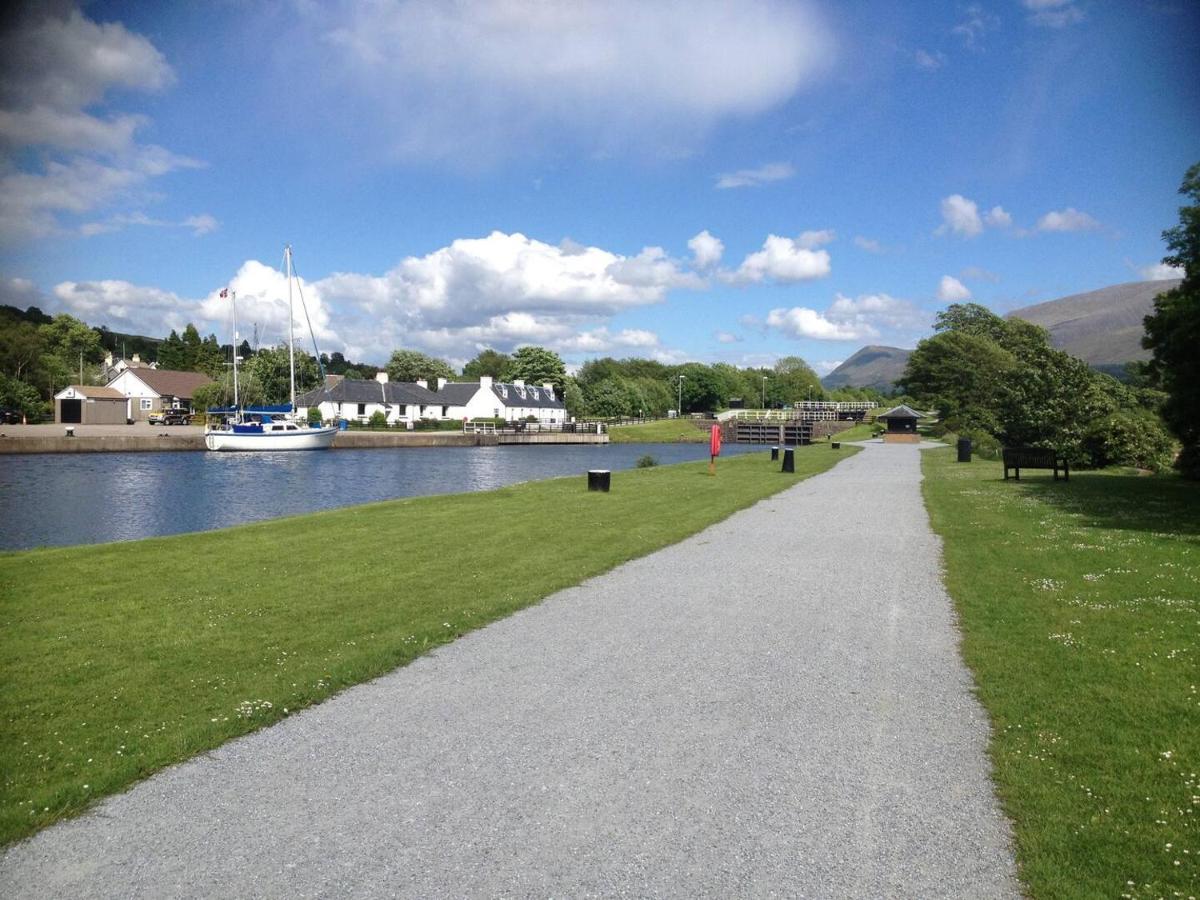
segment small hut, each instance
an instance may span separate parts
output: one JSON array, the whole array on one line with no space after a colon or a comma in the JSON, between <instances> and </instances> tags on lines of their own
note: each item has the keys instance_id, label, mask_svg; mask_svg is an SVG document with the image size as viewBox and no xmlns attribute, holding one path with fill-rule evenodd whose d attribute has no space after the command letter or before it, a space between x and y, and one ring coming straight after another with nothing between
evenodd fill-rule
<instances>
[{"instance_id":1,"label":"small hut","mask_svg":"<svg viewBox=\"0 0 1200 900\"><path fill-rule=\"evenodd\" d=\"M71 385L54 395L56 422L60 424L126 424L129 402L123 394L109 387Z\"/></svg>"},{"instance_id":2,"label":"small hut","mask_svg":"<svg viewBox=\"0 0 1200 900\"><path fill-rule=\"evenodd\" d=\"M886 423L886 430L883 437L885 443L920 443L920 437L917 432L917 422L921 415L906 405L901 405L876 416L877 420Z\"/></svg>"}]
</instances>

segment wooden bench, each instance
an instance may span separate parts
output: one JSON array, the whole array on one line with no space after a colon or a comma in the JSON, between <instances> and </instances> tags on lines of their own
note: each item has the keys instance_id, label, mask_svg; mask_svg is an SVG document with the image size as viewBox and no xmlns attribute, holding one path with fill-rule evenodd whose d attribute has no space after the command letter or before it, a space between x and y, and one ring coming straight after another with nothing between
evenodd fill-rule
<instances>
[{"instance_id":1,"label":"wooden bench","mask_svg":"<svg viewBox=\"0 0 1200 900\"><path fill-rule=\"evenodd\" d=\"M1066 458L1052 449L1042 448L1003 448L1004 479L1009 480L1009 468L1015 469L1015 479L1020 481L1020 473L1022 468L1033 469L1052 469L1054 473L1054 480L1058 479L1059 468L1063 470L1064 480L1069 481L1069 466Z\"/></svg>"}]
</instances>

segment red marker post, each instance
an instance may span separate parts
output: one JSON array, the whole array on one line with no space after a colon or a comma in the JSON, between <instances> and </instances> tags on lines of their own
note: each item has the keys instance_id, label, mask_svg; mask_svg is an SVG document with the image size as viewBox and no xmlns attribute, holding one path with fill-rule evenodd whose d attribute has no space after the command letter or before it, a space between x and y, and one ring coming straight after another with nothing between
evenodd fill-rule
<instances>
[{"instance_id":1,"label":"red marker post","mask_svg":"<svg viewBox=\"0 0 1200 900\"><path fill-rule=\"evenodd\" d=\"M713 425L711 428L710 441L710 460L709 475L715 475L715 459L719 456L721 447L721 429L719 425Z\"/></svg>"}]
</instances>

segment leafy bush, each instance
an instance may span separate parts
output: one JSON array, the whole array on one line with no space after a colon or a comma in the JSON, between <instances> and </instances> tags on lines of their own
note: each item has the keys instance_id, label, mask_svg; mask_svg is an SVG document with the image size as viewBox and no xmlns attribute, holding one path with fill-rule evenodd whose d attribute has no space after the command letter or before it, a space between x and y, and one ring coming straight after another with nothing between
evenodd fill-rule
<instances>
[{"instance_id":1,"label":"leafy bush","mask_svg":"<svg viewBox=\"0 0 1200 900\"><path fill-rule=\"evenodd\" d=\"M384 412L380 411L375 411L369 418L368 423L368 427L372 429L386 429L388 426L387 418Z\"/></svg>"},{"instance_id":2,"label":"leafy bush","mask_svg":"<svg viewBox=\"0 0 1200 900\"><path fill-rule=\"evenodd\" d=\"M999 441L988 432L980 430L966 430L958 433L958 438L969 438L972 442L972 452L977 456L984 459L997 460L1001 458L1002 447Z\"/></svg>"},{"instance_id":3,"label":"leafy bush","mask_svg":"<svg viewBox=\"0 0 1200 900\"><path fill-rule=\"evenodd\" d=\"M319 408L315 407L309 407L307 414L307 420L310 425L320 425L322 421L322 416Z\"/></svg>"},{"instance_id":4,"label":"leafy bush","mask_svg":"<svg viewBox=\"0 0 1200 900\"><path fill-rule=\"evenodd\" d=\"M424 418L416 421L414 428L419 431L458 431L462 429L462 420L454 419L445 420Z\"/></svg>"},{"instance_id":5,"label":"leafy bush","mask_svg":"<svg viewBox=\"0 0 1200 900\"><path fill-rule=\"evenodd\" d=\"M658 462L654 455L646 454L638 458L636 462L636 468L648 468L657 466Z\"/></svg>"},{"instance_id":6,"label":"leafy bush","mask_svg":"<svg viewBox=\"0 0 1200 900\"><path fill-rule=\"evenodd\" d=\"M1087 463L1097 468L1114 465L1129 466L1157 471L1170 467L1174 456L1174 443L1159 417L1147 411L1135 410L1119 410L1095 422L1083 438L1083 449L1087 456Z\"/></svg>"}]
</instances>

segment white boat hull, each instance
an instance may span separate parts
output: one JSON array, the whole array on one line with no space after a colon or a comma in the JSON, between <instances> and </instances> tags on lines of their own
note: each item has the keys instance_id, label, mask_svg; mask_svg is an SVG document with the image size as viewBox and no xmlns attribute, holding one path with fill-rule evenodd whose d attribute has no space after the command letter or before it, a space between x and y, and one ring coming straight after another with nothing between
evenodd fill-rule
<instances>
[{"instance_id":1,"label":"white boat hull","mask_svg":"<svg viewBox=\"0 0 1200 900\"><path fill-rule=\"evenodd\" d=\"M327 449L331 446L337 433L337 427L311 428L280 432L242 433L223 430L213 430L205 432L205 444L209 451L251 451L266 452Z\"/></svg>"}]
</instances>

